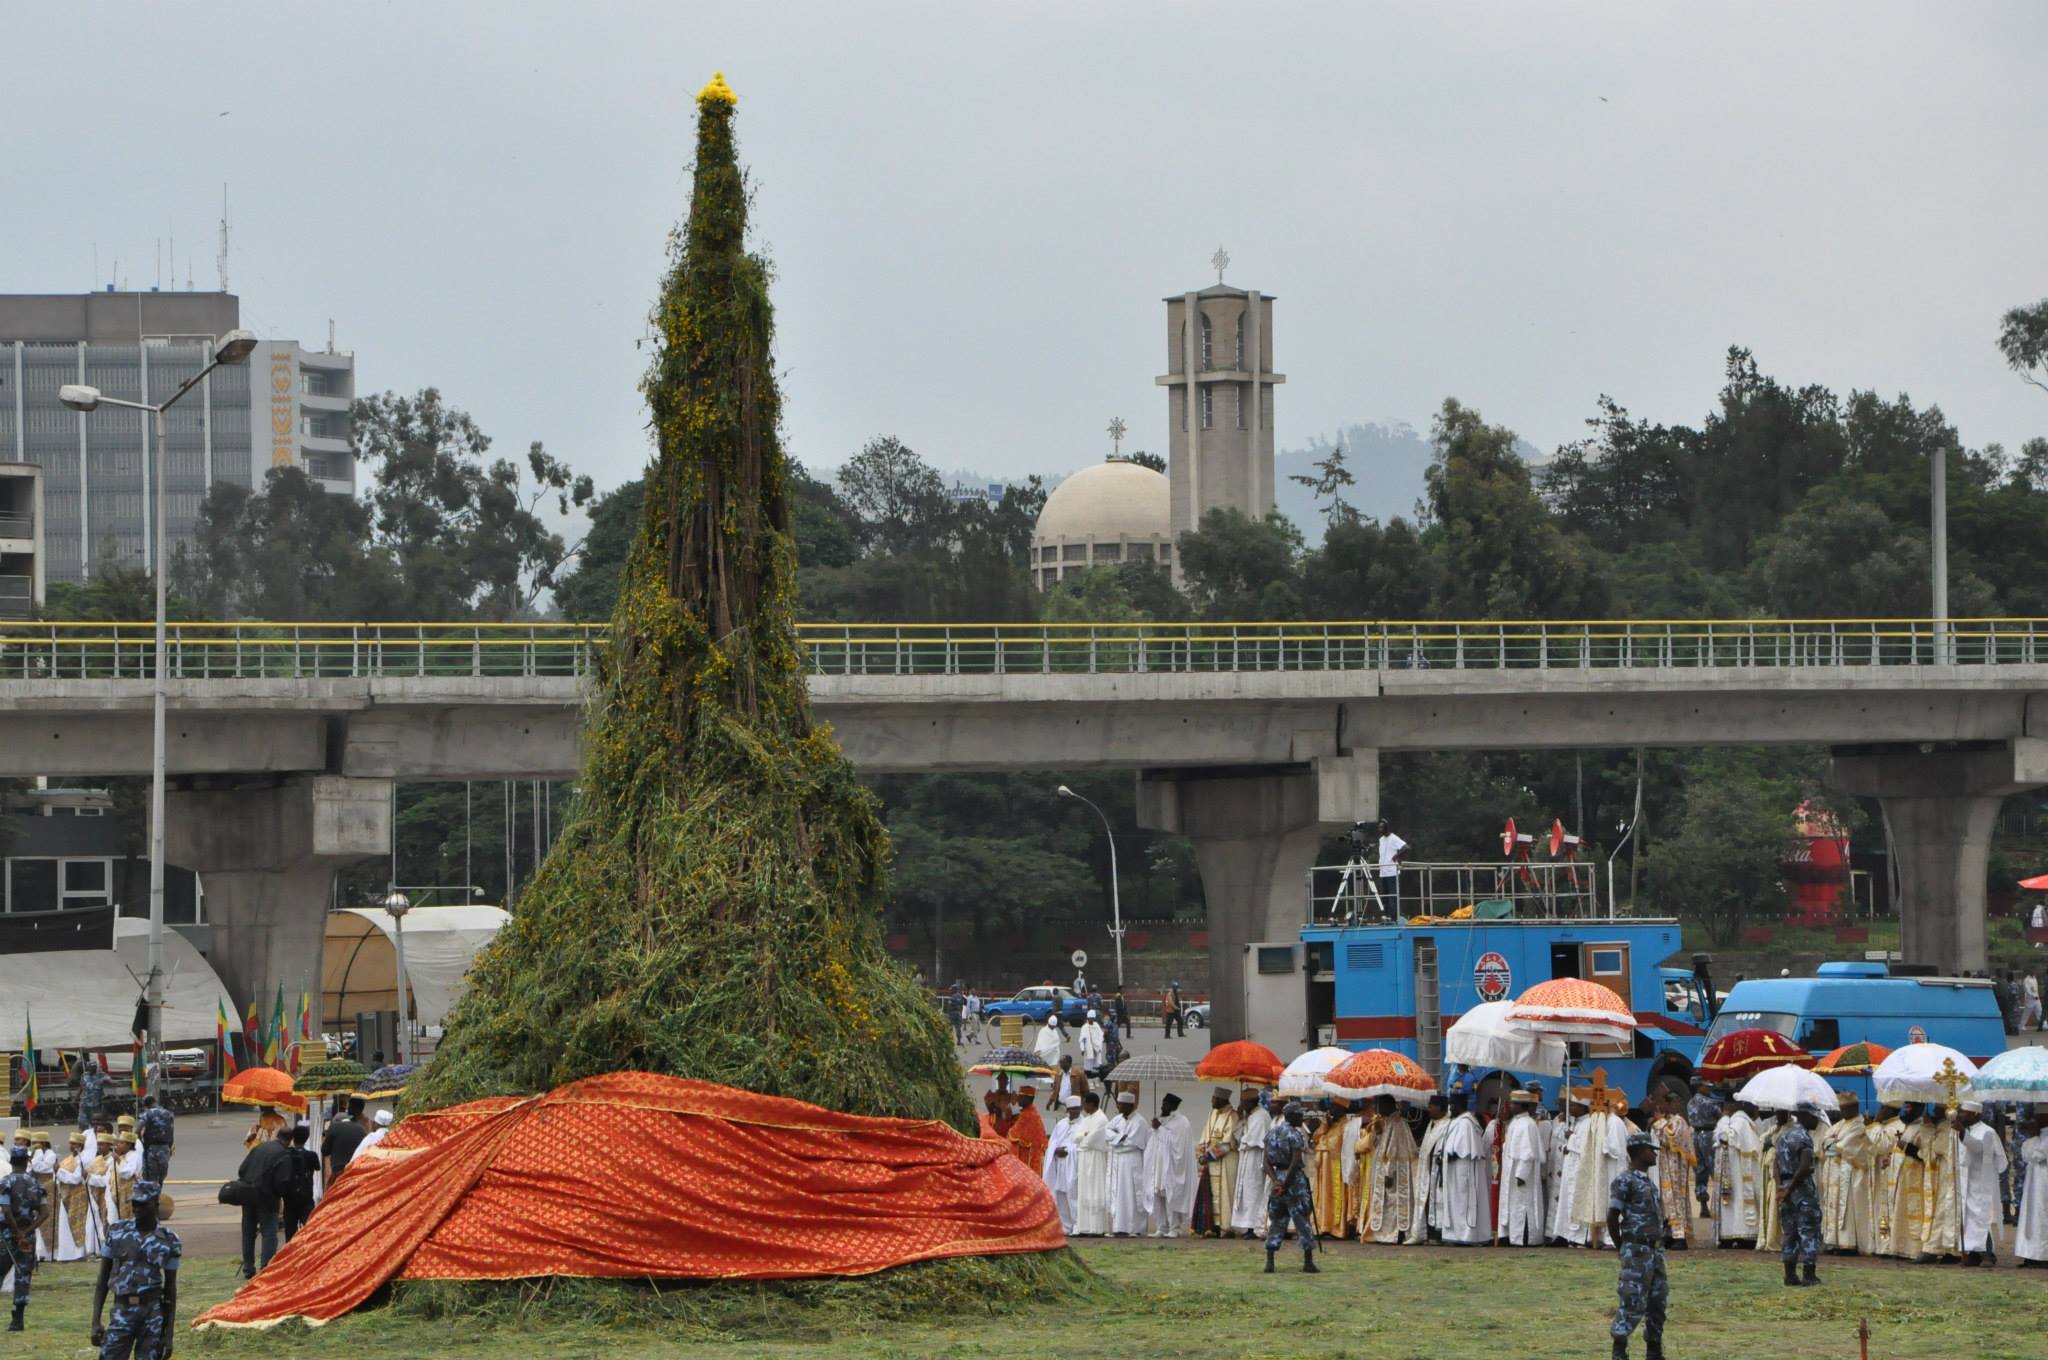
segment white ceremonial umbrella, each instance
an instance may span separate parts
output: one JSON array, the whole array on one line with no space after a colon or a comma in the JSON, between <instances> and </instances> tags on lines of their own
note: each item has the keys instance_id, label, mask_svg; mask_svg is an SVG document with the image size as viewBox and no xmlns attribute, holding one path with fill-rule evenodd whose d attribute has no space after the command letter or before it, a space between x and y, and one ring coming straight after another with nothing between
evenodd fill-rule
<instances>
[{"instance_id":1,"label":"white ceremonial umbrella","mask_svg":"<svg viewBox=\"0 0 2048 1360\"><path fill-rule=\"evenodd\" d=\"M1951 1098L1950 1089L1936 1078L1948 1076L1947 1064L1964 1080L1955 1086L1958 1097L1968 1080L1976 1076L1978 1069L1965 1055L1944 1045L1924 1042L1897 1047L1876 1069L1871 1079L1880 1102L1897 1104L1919 1101L1948 1104Z\"/></svg>"},{"instance_id":2,"label":"white ceremonial umbrella","mask_svg":"<svg viewBox=\"0 0 2048 1360\"><path fill-rule=\"evenodd\" d=\"M1291 1061L1282 1072L1275 1091L1279 1097L1295 1099L1317 1099L1327 1094L1323 1080L1338 1064L1353 1056L1349 1050L1338 1047L1321 1047L1303 1054Z\"/></svg>"},{"instance_id":3,"label":"white ceremonial umbrella","mask_svg":"<svg viewBox=\"0 0 2048 1360\"><path fill-rule=\"evenodd\" d=\"M1839 1094L1822 1078L1793 1064L1785 1064L1764 1071L1753 1077L1737 1092L1736 1099L1767 1109L1792 1111L1802 1102L1812 1102L1829 1111L1839 1110Z\"/></svg>"},{"instance_id":4,"label":"white ceremonial umbrella","mask_svg":"<svg viewBox=\"0 0 2048 1360\"><path fill-rule=\"evenodd\" d=\"M1480 1004L1467 1011L1446 1031L1446 1058L1450 1063L1471 1068L1499 1068L1561 1077L1568 1053L1564 1041L1534 1032L1509 1020L1515 1001L1502 1000Z\"/></svg>"}]
</instances>

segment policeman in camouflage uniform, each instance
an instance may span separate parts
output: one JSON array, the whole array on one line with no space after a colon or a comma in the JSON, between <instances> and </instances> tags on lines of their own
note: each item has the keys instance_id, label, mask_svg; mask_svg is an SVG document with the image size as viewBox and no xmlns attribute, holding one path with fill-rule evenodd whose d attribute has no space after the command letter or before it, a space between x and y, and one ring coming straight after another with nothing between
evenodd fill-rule
<instances>
[{"instance_id":1,"label":"policeman in camouflage uniform","mask_svg":"<svg viewBox=\"0 0 2048 1360\"><path fill-rule=\"evenodd\" d=\"M1821 1121L1820 1108L1812 1102L1801 1102L1796 1111L1796 1122L1777 1137L1774 1169L1779 1200L1779 1217L1782 1234L1781 1259L1786 1287L1819 1285L1815 1267L1820 1248L1821 1207L1814 1176L1816 1164L1811 1134ZM1803 1277L1795 1272L1795 1265L1803 1266Z\"/></svg>"},{"instance_id":2,"label":"policeman in camouflage uniform","mask_svg":"<svg viewBox=\"0 0 2048 1360\"><path fill-rule=\"evenodd\" d=\"M24 1315L30 1296L32 1277L37 1259L36 1231L48 1197L26 1169L31 1155L28 1145L17 1143L9 1149L11 1174L0 1180L0 1241L4 1241L6 1262L12 1272L12 1318L7 1330L17 1332L24 1330Z\"/></svg>"},{"instance_id":3,"label":"policeman in camouflage uniform","mask_svg":"<svg viewBox=\"0 0 2048 1360\"><path fill-rule=\"evenodd\" d=\"M158 1104L155 1096L144 1096L143 1109L137 1120L137 1131L142 1147L142 1178L162 1185L168 1174L175 1131L175 1117L171 1111Z\"/></svg>"},{"instance_id":4,"label":"policeman in camouflage uniform","mask_svg":"<svg viewBox=\"0 0 2048 1360\"><path fill-rule=\"evenodd\" d=\"M1699 1217L1710 1217L1710 1181L1714 1164L1713 1134L1720 1115L1720 1102L1714 1098L1706 1081L1696 1077L1692 1083L1692 1094L1686 1108L1686 1119L1693 1132L1694 1151L1697 1157L1694 1172L1694 1194L1699 1206Z\"/></svg>"},{"instance_id":5,"label":"policeman in camouflage uniform","mask_svg":"<svg viewBox=\"0 0 2048 1360\"><path fill-rule=\"evenodd\" d=\"M135 1185L132 1200L134 1218L111 1223L102 1252L102 1265L94 1293L92 1340L104 1360L169 1360L174 1345L177 1278L183 1248L177 1235L158 1221L160 1185L144 1180ZM100 1319L110 1289L115 1302L110 1326L102 1327Z\"/></svg>"},{"instance_id":6,"label":"policeman in camouflage uniform","mask_svg":"<svg viewBox=\"0 0 2048 1360\"><path fill-rule=\"evenodd\" d=\"M1313 1259L1316 1242L1310 1177L1307 1158L1308 1135L1303 1126L1305 1109L1299 1101L1290 1101L1284 1106L1281 1119L1274 1124L1265 1144L1266 1169L1269 1188L1266 1273L1273 1273L1275 1259L1290 1220L1303 1250L1303 1270L1308 1273L1320 1273Z\"/></svg>"},{"instance_id":7,"label":"policeman in camouflage uniform","mask_svg":"<svg viewBox=\"0 0 2048 1360\"><path fill-rule=\"evenodd\" d=\"M1621 1263L1617 1287L1619 1302L1611 1327L1613 1360L1627 1360L1628 1339L1640 1322L1645 1328L1648 1360L1664 1360L1662 1341L1668 1295L1664 1250L1665 1220L1657 1181L1651 1173L1656 1160L1655 1141L1648 1133L1629 1134L1625 1145L1630 1168L1613 1179L1606 1219L1607 1234L1617 1245Z\"/></svg>"}]
</instances>

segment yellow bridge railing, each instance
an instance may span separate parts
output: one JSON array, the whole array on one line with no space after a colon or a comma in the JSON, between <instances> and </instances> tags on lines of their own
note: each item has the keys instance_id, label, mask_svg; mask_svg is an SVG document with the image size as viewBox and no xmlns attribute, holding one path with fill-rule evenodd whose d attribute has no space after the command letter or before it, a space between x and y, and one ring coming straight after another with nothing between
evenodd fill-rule
<instances>
[{"instance_id":1,"label":"yellow bridge railing","mask_svg":"<svg viewBox=\"0 0 2048 1360\"><path fill-rule=\"evenodd\" d=\"M1369 621L885 624L804 623L799 626L808 669L814 674L864 676L1360 670L1649 669L1983 666L2048 664L2048 619L1833 619L1473 621ZM591 672L607 637L606 625L565 623L336 622L174 622L167 630L168 671L174 679L340 679L400 677L581 677ZM0 622L0 681L143 679L154 675L154 626L147 622L13 622Z\"/></svg>"}]
</instances>

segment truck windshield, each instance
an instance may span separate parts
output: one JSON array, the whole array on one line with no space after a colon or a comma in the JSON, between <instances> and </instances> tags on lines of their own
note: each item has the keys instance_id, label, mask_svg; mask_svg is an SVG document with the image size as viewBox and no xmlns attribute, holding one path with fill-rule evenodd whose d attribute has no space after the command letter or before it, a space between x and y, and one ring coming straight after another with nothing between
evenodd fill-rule
<instances>
[{"instance_id":1,"label":"truck windshield","mask_svg":"<svg viewBox=\"0 0 2048 1360\"><path fill-rule=\"evenodd\" d=\"M1737 1011L1724 1009L1715 1019L1709 1030L1706 1042L1710 1044L1734 1032L1746 1029L1761 1029L1773 1031L1787 1038L1793 1037L1797 1019L1795 1013L1766 1011Z\"/></svg>"}]
</instances>

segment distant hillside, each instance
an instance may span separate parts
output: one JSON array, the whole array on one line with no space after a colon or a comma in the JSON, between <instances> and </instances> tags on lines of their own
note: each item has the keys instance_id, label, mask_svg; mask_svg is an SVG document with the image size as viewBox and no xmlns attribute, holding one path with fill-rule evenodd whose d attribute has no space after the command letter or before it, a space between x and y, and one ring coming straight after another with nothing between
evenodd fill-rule
<instances>
[{"instance_id":1,"label":"distant hillside","mask_svg":"<svg viewBox=\"0 0 2048 1360\"><path fill-rule=\"evenodd\" d=\"M1308 488L1289 479L1294 475L1313 476L1312 464L1323 459L1340 438L1346 451L1346 464L1357 482L1344 497L1363 514L1384 522L1398 516L1414 521L1432 451L1426 435L1404 421L1387 424L1371 423L1346 425L1334 436L1316 435L1302 448L1283 450L1276 455L1275 479L1277 507L1313 542L1319 539L1324 515Z\"/></svg>"}]
</instances>

